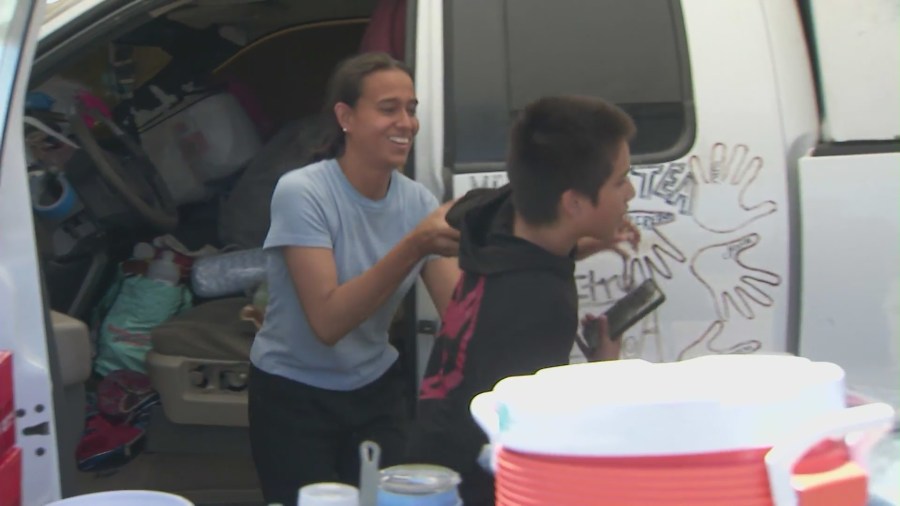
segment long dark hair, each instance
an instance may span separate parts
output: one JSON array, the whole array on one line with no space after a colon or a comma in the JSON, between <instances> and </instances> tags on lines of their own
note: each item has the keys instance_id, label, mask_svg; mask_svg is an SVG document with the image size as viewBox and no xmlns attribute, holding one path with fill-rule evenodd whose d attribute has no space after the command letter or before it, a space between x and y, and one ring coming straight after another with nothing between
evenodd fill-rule
<instances>
[{"instance_id":1,"label":"long dark hair","mask_svg":"<svg viewBox=\"0 0 900 506\"><path fill-rule=\"evenodd\" d=\"M343 154L345 147L345 136L337 119L334 112L334 106L339 103L345 103L351 107L355 106L362 92L363 81L369 75L375 72L385 70L401 70L413 79L413 73L406 64L393 58L385 52L372 52L355 55L340 62L328 81L327 98L322 111L322 121L324 125L324 144L315 152L314 161L338 157Z\"/></svg>"}]
</instances>

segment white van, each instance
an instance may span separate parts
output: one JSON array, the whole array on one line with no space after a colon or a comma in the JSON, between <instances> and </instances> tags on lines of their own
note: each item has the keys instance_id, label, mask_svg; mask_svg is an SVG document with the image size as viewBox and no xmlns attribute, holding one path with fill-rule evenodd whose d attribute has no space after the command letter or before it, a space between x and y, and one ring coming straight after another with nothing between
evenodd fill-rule
<instances>
[{"instance_id":1,"label":"white van","mask_svg":"<svg viewBox=\"0 0 900 506\"><path fill-rule=\"evenodd\" d=\"M266 183L307 156L327 75L337 61L362 49L388 49L415 69L421 127L408 171L444 200L476 187L502 184L507 127L518 110L540 95L570 93L601 96L623 106L636 120L632 178L637 191L629 215L643 231L640 247L628 261L605 253L579 263L576 273L582 312L601 313L635 281L653 276L669 301L624 335L624 356L670 362L710 353L791 352L845 366L850 388L900 407L900 109L900 33L896 29L899 1L787 0L332 0L323 3L282 0L59 0L46 3L22 0L0 4L0 155L0 349L13 352L16 440L22 459L22 505L42 505L62 497L111 488L154 488L183 494L198 504L255 504L261 502L245 437L245 393L239 384L246 356L201 356L156 348L148 357L148 369L163 402L151 418L145 452L111 475L77 471L73 451L84 425L84 391L91 369L90 318L117 265L131 254L134 244L169 232L189 249L238 243L248 249L264 230ZM66 115L65 98L75 92L109 108L108 114L78 114L88 125L104 116L136 136L149 156L128 148L110 126L70 130L82 161L70 173L79 201L62 212L33 194L36 163L28 134L41 130L63 150L68 142L39 128ZM414 394L438 319L421 289L408 300L396 330ZM185 143L197 132L226 154L199 165L172 154L172 131ZM205 115L192 116L194 130L165 129L175 110L197 110L211 98L220 101Z\"/></svg>"}]
</instances>

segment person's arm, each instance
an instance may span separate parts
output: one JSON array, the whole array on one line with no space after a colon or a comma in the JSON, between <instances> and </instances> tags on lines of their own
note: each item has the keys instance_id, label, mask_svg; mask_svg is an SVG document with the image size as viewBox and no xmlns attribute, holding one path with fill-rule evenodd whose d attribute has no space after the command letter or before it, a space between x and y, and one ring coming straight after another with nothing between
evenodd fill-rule
<instances>
[{"instance_id":1,"label":"person's arm","mask_svg":"<svg viewBox=\"0 0 900 506\"><path fill-rule=\"evenodd\" d=\"M315 335L324 344L332 346L373 314L390 297L421 258L430 254L457 255L459 232L447 225L443 217L450 204L440 207L425 218L421 223L382 258L364 273L342 284L338 284L337 270L332 251L326 248L287 246L283 248L284 257L300 302Z\"/></svg>"},{"instance_id":2,"label":"person's arm","mask_svg":"<svg viewBox=\"0 0 900 506\"><path fill-rule=\"evenodd\" d=\"M428 261L425 265L422 272L422 279L437 310L440 317L443 317L445 310L451 299L452 295L461 273L458 264L458 258L439 258Z\"/></svg>"},{"instance_id":3,"label":"person's arm","mask_svg":"<svg viewBox=\"0 0 900 506\"><path fill-rule=\"evenodd\" d=\"M597 253L604 250L611 250L626 258L630 255L619 245L626 241L635 251L640 243L641 235L639 229L630 221L626 220L622 227L618 230L612 241L605 241L589 237L582 237L577 242L575 254L575 259L580 260L584 259Z\"/></svg>"}]
</instances>

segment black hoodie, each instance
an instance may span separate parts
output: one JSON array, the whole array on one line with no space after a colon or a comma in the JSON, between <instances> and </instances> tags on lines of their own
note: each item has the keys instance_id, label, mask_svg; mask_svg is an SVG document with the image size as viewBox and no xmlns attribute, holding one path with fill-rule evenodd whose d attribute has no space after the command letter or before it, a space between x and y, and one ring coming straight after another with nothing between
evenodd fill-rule
<instances>
[{"instance_id":1,"label":"black hoodie","mask_svg":"<svg viewBox=\"0 0 900 506\"><path fill-rule=\"evenodd\" d=\"M477 393L491 390L498 381L508 376L530 374L540 369L568 363L577 328L577 295L574 280L574 259L554 254L512 234L514 216L510 188L506 186L495 190L473 190L457 202L447 214L447 223L461 231L459 264L463 272L443 317L443 323L432 350L420 391L418 416L412 432L410 460L447 466L462 474L463 504L491 504L493 489L490 477L477 466L477 457L487 438L470 416L469 403Z\"/></svg>"}]
</instances>

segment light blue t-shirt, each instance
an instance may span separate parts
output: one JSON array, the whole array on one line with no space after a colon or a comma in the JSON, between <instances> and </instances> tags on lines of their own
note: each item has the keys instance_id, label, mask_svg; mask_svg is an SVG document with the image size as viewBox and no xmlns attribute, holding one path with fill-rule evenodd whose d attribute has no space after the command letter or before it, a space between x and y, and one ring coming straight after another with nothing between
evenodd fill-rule
<instances>
[{"instance_id":1,"label":"light blue t-shirt","mask_svg":"<svg viewBox=\"0 0 900 506\"><path fill-rule=\"evenodd\" d=\"M322 247L332 249L340 285L368 270L392 248L438 205L437 199L422 185L394 170L387 194L382 200L374 201L363 196L348 182L336 160L324 160L290 172L281 177L274 191L271 206L271 224L264 246L268 254L267 274L269 297L264 323L252 345L250 359L255 366L267 372L320 388L345 391L360 388L381 376L396 360L399 352L388 343L387 331L397 307L418 276L425 260L419 262L385 304L359 326L331 347L322 344L315 336L299 301L284 259L282 246Z\"/></svg>"}]
</instances>

